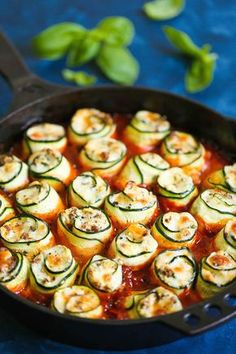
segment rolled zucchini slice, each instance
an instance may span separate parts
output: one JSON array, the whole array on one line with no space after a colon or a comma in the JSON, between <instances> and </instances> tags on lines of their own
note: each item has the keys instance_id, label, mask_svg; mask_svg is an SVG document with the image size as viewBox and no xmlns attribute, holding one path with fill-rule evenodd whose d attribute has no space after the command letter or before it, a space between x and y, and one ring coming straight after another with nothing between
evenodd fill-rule
<instances>
[{"instance_id":1,"label":"rolled zucchini slice","mask_svg":"<svg viewBox=\"0 0 236 354\"><path fill-rule=\"evenodd\" d=\"M160 215L156 220L152 227L151 231L153 236L157 241L160 247L173 249L181 247L188 247L192 245L195 239L198 227L198 224L196 220L190 213L186 212L179 213L175 212L167 212L167 213Z\"/></svg>"},{"instance_id":2,"label":"rolled zucchini slice","mask_svg":"<svg viewBox=\"0 0 236 354\"><path fill-rule=\"evenodd\" d=\"M86 207L79 209L75 207L67 209L60 213L57 222L58 233L62 241L69 245L80 258L85 260L103 251L107 241L109 240L112 234L113 230L110 220L106 214L102 210L92 207Z\"/></svg>"},{"instance_id":3,"label":"rolled zucchini slice","mask_svg":"<svg viewBox=\"0 0 236 354\"><path fill-rule=\"evenodd\" d=\"M110 193L110 187L107 182L103 180L100 176L97 175L92 172L84 172L75 178L69 186L68 191L68 201L69 205L79 207L91 206L95 207L99 207L103 204L105 199Z\"/></svg>"},{"instance_id":4,"label":"rolled zucchini slice","mask_svg":"<svg viewBox=\"0 0 236 354\"><path fill-rule=\"evenodd\" d=\"M165 287L179 295L185 291L191 288L196 277L197 273L197 265L193 256L193 254L186 248L184 247L182 248L162 251L162 252L158 254L154 260L150 269L152 281L157 284Z\"/></svg>"},{"instance_id":5,"label":"rolled zucchini slice","mask_svg":"<svg viewBox=\"0 0 236 354\"><path fill-rule=\"evenodd\" d=\"M161 156L155 153L149 152L143 154L132 157L125 166L120 174L118 179L118 183L121 188L124 188L129 181L133 181L137 184L143 184L150 185L155 183L156 179L160 174L163 171L169 168L170 166L168 162L164 160Z\"/></svg>"},{"instance_id":6,"label":"rolled zucchini slice","mask_svg":"<svg viewBox=\"0 0 236 354\"><path fill-rule=\"evenodd\" d=\"M110 137L114 134L116 127L115 123L113 121L112 117L108 114L104 112L95 109L83 108L85 109L80 109L76 111L71 120L68 130L68 138L71 143L75 145L80 146L86 144L89 140L106 137Z\"/></svg>"},{"instance_id":7,"label":"rolled zucchini slice","mask_svg":"<svg viewBox=\"0 0 236 354\"><path fill-rule=\"evenodd\" d=\"M46 221L52 221L59 213L63 208L63 204L59 196L53 187L52 187L47 183L43 181L35 181L30 184L24 189L17 192L15 196L16 201L16 205L19 210L27 214L30 214L40 218Z\"/></svg>"},{"instance_id":8,"label":"rolled zucchini slice","mask_svg":"<svg viewBox=\"0 0 236 354\"><path fill-rule=\"evenodd\" d=\"M127 126L124 132L124 136L127 141L144 150L150 149L154 147L164 138L170 133L170 124L165 117L157 113L143 110L144 111L138 111Z\"/></svg>"},{"instance_id":9,"label":"rolled zucchini slice","mask_svg":"<svg viewBox=\"0 0 236 354\"><path fill-rule=\"evenodd\" d=\"M0 187L6 191L7 192L14 192L22 188L29 182L28 175L28 168L27 164L22 161L15 156L11 154L2 154L4 155L0 155Z\"/></svg>"},{"instance_id":10,"label":"rolled zucchini slice","mask_svg":"<svg viewBox=\"0 0 236 354\"><path fill-rule=\"evenodd\" d=\"M130 295L125 300L125 308L127 309L129 317L132 319L144 318L148 318L167 314L176 312L182 310L182 305L177 295L175 295L172 291L168 290L161 286L160 286L150 290Z\"/></svg>"},{"instance_id":11,"label":"rolled zucchini slice","mask_svg":"<svg viewBox=\"0 0 236 354\"><path fill-rule=\"evenodd\" d=\"M141 224L131 224L124 230L115 237L112 242L108 251L108 255L123 265L131 267L135 270L140 269L144 267L155 257L157 250L158 244L151 234L149 229L145 226Z\"/></svg>"},{"instance_id":12,"label":"rolled zucchini slice","mask_svg":"<svg viewBox=\"0 0 236 354\"><path fill-rule=\"evenodd\" d=\"M43 149L34 153L29 157L28 162L30 174L33 180L43 180L53 187L56 191L61 191L65 189L63 188L69 184L73 177L73 172L72 167L68 160L58 151L47 148L48 149Z\"/></svg>"},{"instance_id":13,"label":"rolled zucchini slice","mask_svg":"<svg viewBox=\"0 0 236 354\"><path fill-rule=\"evenodd\" d=\"M191 212L204 226L207 230L213 232L217 232L226 224L228 220L232 219L236 214L236 194L217 189L208 189L203 191L194 202L191 208Z\"/></svg>"},{"instance_id":14,"label":"rolled zucchini slice","mask_svg":"<svg viewBox=\"0 0 236 354\"><path fill-rule=\"evenodd\" d=\"M121 288L123 280L122 271L122 266L115 260L110 259L100 255L96 255L90 259L83 269L80 282L100 293L111 293Z\"/></svg>"},{"instance_id":15,"label":"rolled zucchini slice","mask_svg":"<svg viewBox=\"0 0 236 354\"><path fill-rule=\"evenodd\" d=\"M37 293L48 294L54 294L58 290L73 285L78 274L79 270L79 264L75 260L72 255L70 249L62 245L56 245L40 253L35 257L31 263L30 270L30 284L33 291Z\"/></svg>"},{"instance_id":16,"label":"rolled zucchini slice","mask_svg":"<svg viewBox=\"0 0 236 354\"><path fill-rule=\"evenodd\" d=\"M157 183L158 193L162 200L163 205L168 209L171 208L176 211L184 209L191 203L193 199L198 193L197 189L193 182L192 178L185 173L182 169L177 167L173 167L161 173L157 179Z\"/></svg>"},{"instance_id":17,"label":"rolled zucchini slice","mask_svg":"<svg viewBox=\"0 0 236 354\"><path fill-rule=\"evenodd\" d=\"M155 195L150 191L142 187L140 187L131 182L130 181L122 192L116 192L111 194L106 198L105 203L105 210L115 224L119 226L123 227L132 223L139 223L146 224L150 223L153 217L157 212L157 199Z\"/></svg>"},{"instance_id":18,"label":"rolled zucchini slice","mask_svg":"<svg viewBox=\"0 0 236 354\"><path fill-rule=\"evenodd\" d=\"M30 260L41 251L54 245L55 241L53 236L47 223L33 216L22 215L14 217L3 224L0 229L0 235L3 245L14 251L19 252L26 256Z\"/></svg>"},{"instance_id":19,"label":"rolled zucchini slice","mask_svg":"<svg viewBox=\"0 0 236 354\"><path fill-rule=\"evenodd\" d=\"M4 247L0 247L0 284L4 286L8 289L12 291L17 293L23 290L26 286L28 277L29 263L27 259L24 255L15 252Z\"/></svg>"},{"instance_id":20,"label":"rolled zucchini slice","mask_svg":"<svg viewBox=\"0 0 236 354\"><path fill-rule=\"evenodd\" d=\"M24 157L28 157L31 154L35 152L46 148L50 148L62 152L65 150L67 143L66 133L64 127L60 125L56 124L46 123L40 123L33 126L27 129L24 135L23 142L23 153Z\"/></svg>"},{"instance_id":21,"label":"rolled zucchini slice","mask_svg":"<svg viewBox=\"0 0 236 354\"><path fill-rule=\"evenodd\" d=\"M218 252L213 252L208 256L203 258L201 261L199 273L197 280L196 287L200 295L204 299L213 296L221 290L233 282L236 278L236 262L234 258L225 251L216 251Z\"/></svg>"},{"instance_id":22,"label":"rolled zucchini slice","mask_svg":"<svg viewBox=\"0 0 236 354\"><path fill-rule=\"evenodd\" d=\"M204 169L206 160L206 152L204 147L190 134L178 131L174 131L166 137L162 144L161 148L161 152L164 158L173 166L182 167L185 171L187 173L191 175L194 173L200 173Z\"/></svg>"},{"instance_id":23,"label":"rolled zucchini slice","mask_svg":"<svg viewBox=\"0 0 236 354\"><path fill-rule=\"evenodd\" d=\"M236 193L236 163L232 165L223 166L225 167L210 174L206 179L204 183L204 185L208 188L216 188L231 192Z\"/></svg>"},{"instance_id":24,"label":"rolled zucchini slice","mask_svg":"<svg viewBox=\"0 0 236 354\"><path fill-rule=\"evenodd\" d=\"M0 194L0 225L1 225L6 221L15 216L15 211L11 204L6 197Z\"/></svg>"},{"instance_id":25,"label":"rolled zucchini slice","mask_svg":"<svg viewBox=\"0 0 236 354\"><path fill-rule=\"evenodd\" d=\"M99 298L95 291L86 286L78 285L80 286L74 285L75 286L65 288L57 291L54 295L52 303L52 309L62 314L70 315L84 318L88 318L95 319L103 317L103 307Z\"/></svg>"},{"instance_id":26,"label":"rolled zucchini slice","mask_svg":"<svg viewBox=\"0 0 236 354\"><path fill-rule=\"evenodd\" d=\"M233 219L228 221L224 228L220 230L218 234L215 236L214 243L216 249L228 252L236 261L236 219Z\"/></svg>"},{"instance_id":27,"label":"rolled zucchini slice","mask_svg":"<svg viewBox=\"0 0 236 354\"><path fill-rule=\"evenodd\" d=\"M118 173L123 165L126 159L127 149L125 145L120 141L110 138L103 138L99 139L94 139L89 141L82 149L79 156L79 162L85 170L91 170L100 176L108 178L112 177Z\"/></svg>"}]
</instances>

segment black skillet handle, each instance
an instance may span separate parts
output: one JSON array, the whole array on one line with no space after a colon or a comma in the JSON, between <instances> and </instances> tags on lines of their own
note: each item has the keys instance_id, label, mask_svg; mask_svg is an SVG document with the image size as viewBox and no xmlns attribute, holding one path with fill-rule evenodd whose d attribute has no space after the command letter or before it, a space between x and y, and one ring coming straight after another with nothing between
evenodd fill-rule
<instances>
[{"instance_id":1,"label":"black skillet handle","mask_svg":"<svg viewBox=\"0 0 236 354\"><path fill-rule=\"evenodd\" d=\"M55 94L64 93L73 89L69 87L51 84L39 78L31 72L24 63L19 53L14 47L8 38L0 31L0 75L2 75L10 85L13 91L13 98L11 106L10 111L16 110L27 104L32 102Z\"/></svg>"}]
</instances>

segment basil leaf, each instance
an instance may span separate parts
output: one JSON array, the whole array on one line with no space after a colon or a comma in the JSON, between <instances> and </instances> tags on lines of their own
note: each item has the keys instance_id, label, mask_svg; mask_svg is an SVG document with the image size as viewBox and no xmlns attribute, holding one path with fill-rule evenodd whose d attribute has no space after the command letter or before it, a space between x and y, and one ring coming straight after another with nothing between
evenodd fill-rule
<instances>
[{"instance_id":1,"label":"basil leaf","mask_svg":"<svg viewBox=\"0 0 236 354\"><path fill-rule=\"evenodd\" d=\"M134 36L135 31L132 22L128 19L124 17L108 17L102 21L98 24L97 28L102 36L104 41L105 42L112 45L119 46L125 46L129 45L132 41Z\"/></svg>"},{"instance_id":2,"label":"basil leaf","mask_svg":"<svg viewBox=\"0 0 236 354\"><path fill-rule=\"evenodd\" d=\"M84 72L80 71L78 71L76 72L69 69L64 69L62 72L62 74L63 78L67 81L76 83L77 85L84 86L89 86L95 83L96 81L96 77L92 75L90 75Z\"/></svg>"},{"instance_id":3,"label":"basil leaf","mask_svg":"<svg viewBox=\"0 0 236 354\"><path fill-rule=\"evenodd\" d=\"M195 93L201 91L209 86L213 80L216 63L217 56L214 54L209 54L203 59L198 59L194 60L192 64L188 70L187 71L185 78L185 86L187 91L191 93Z\"/></svg>"},{"instance_id":4,"label":"basil leaf","mask_svg":"<svg viewBox=\"0 0 236 354\"><path fill-rule=\"evenodd\" d=\"M77 38L83 36L86 30L80 25L68 22L64 22L66 23L61 23L50 27L40 33L40 34L33 38L32 44L34 52L39 56L46 59L54 60L64 56L72 42Z\"/></svg>"},{"instance_id":5,"label":"basil leaf","mask_svg":"<svg viewBox=\"0 0 236 354\"><path fill-rule=\"evenodd\" d=\"M128 49L122 47L118 47L105 44L101 49L96 60L97 64L102 71L108 78L117 83L124 84L133 84L137 78L139 73L139 67L138 63Z\"/></svg>"},{"instance_id":6,"label":"basil leaf","mask_svg":"<svg viewBox=\"0 0 236 354\"><path fill-rule=\"evenodd\" d=\"M100 42L99 42L88 34L87 34L79 40L73 42L69 50L67 60L67 65L71 67L78 66L79 66L86 63L95 58L100 48Z\"/></svg>"},{"instance_id":7,"label":"basil leaf","mask_svg":"<svg viewBox=\"0 0 236 354\"><path fill-rule=\"evenodd\" d=\"M179 15L183 10L185 6L185 0L155 0L146 3L143 8L146 15L150 18L156 20L164 20L171 19Z\"/></svg>"}]
</instances>

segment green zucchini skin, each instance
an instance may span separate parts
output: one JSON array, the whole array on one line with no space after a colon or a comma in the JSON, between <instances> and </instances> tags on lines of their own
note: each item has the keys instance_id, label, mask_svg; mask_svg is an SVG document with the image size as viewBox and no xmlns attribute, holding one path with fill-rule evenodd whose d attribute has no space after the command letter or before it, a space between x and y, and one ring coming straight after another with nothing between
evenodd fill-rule
<instances>
[{"instance_id":1,"label":"green zucchini skin","mask_svg":"<svg viewBox=\"0 0 236 354\"><path fill-rule=\"evenodd\" d=\"M5 247L0 247L0 284L4 286L8 289L14 292L18 293L26 287L28 279L29 263L26 257L20 253L17 253Z\"/></svg>"},{"instance_id":2,"label":"green zucchini skin","mask_svg":"<svg viewBox=\"0 0 236 354\"><path fill-rule=\"evenodd\" d=\"M15 156L11 154L2 154L4 155L0 155L0 187L5 191L9 193L15 192L20 189L24 187L29 182L28 173L28 167L26 163L25 163Z\"/></svg>"},{"instance_id":3,"label":"green zucchini skin","mask_svg":"<svg viewBox=\"0 0 236 354\"><path fill-rule=\"evenodd\" d=\"M216 249L228 252L235 260L236 258L236 219L232 219L227 222L224 228L221 229L215 237L214 242Z\"/></svg>"},{"instance_id":4,"label":"green zucchini skin","mask_svg":"<svg viewBox=\"0 0 236 354\"><path fill-rule=\"evenodd\" d=\"M141 292L137 292L127 297L125 301L124 305L128 312L129 317L132 319L144 318L148 318L167 314L176 312L182 310L182 305L177 295L171 291L161 286L160 286L153 289Z\"/></svg>"},{"instance_id":5,"label":"green zucchini skin","mask_svg":"<svg viewBox=\"0 0 236 354\"><path fill-rule=\"evenodd\" d=\"M51 307L54 311L64 314L85 318L103 318L103 307L99 298L95 291L86 286L80 285L75 285L73 286L64 288L59 290L55 292L52 302Z\"/></svg>"},{"instance_id":6,"label":"green zucchini skin","mask_svg":"<svg viewBox=\"0 0 236 354\"><path fill-rule=\"evenodd\" d=\"M125 140L143 150L149 150L161 142L170 132L170 124L165 117L157 113L148 111L138 111L127 126L124 133Z\"/></svg>"},{"instance_id":7,"label":"green zucchini skin","mask_svg":"<svg viewBox=\"0 0 236 354\"><path fill-rule=\"evenodd\" d=\"M33 292L47 295L52 294L59 289L64 288L68 286L72 286L74 283L78 274L80 268L78 264L73 257L70 250L66 247L61 245L56 245L36 255L31 263L30 270L30 285Z\"/></svg>"},{"instance_id":8,"label":"green zucchini skin","mask_svg":"<svg viewBox=\"0 0 236 354\"><path fill-rule=\"evenodd\" d=\"M74 179L71 183L68 188L68 202L70 206L81 207L90 206L95 207L99 207L103 205L105 198L109 195L111 191L110 187L106 181L92 172L88 171L81 174Z\"/></svg>"},{"instance_id":9,"label":"green zucchini skin","mask_svg":"<svg viewBox=\"0 0 236 354\"><path fill-rule=\"evenodd\" d=\"M188 248L184 247L177 249L165 250L159 253L154 260L150 269L152 281L157 284L165 287L170 290L179 295L192 287L197 274L197 264L192 254Z\"/></svg>"},{"instance_id":10,"label":"green zucchini skin","mask_svg":"<svg viewBox=\"0 0 236 354\"><path fill-rule=\"evenodd\" d=\"M15 211L11 204L8 200L4 195L0 194L0 226L6 221L10 219L15 216Z\"/></svg>"},{"instance_id":11,"label":"green zucchini skin","mask_svg":"<svg viewBox=\"0 0 236 354\"><path fill-rule=\"evenodd\" d=\"M236 164L225 166L222 169L215 171L208 176L204 182L204 186L207 188L215 188L220 189L234 193L236 193L236 184L234 176L235 176L236 170Z\"/></svg>"},{"instance_id":12,"label":"green zucchini skin","mask_svg":"<svg viewBox=\"0 0 236 354\"><path fill-rule=\"evenodd\" d=\"M231 255L224 251L211 252L212 253L206 257L204 257L201 261L199 272L196 285L196 288L203 299L205 299L213 296L233 282L236 278L236 261Z\"/></svg>"},{"instance_id":13,"label":"green zucchini skin","mask_svg":"<svg viewBox=\"0 0 236 354\"><path fill-rule=\"evenodd\" d=\"M71 144L78 146L82 146L86 144L89 140L107 137L111 137L115 134L116 126L111 116L104 112L94 109L84 108L76 111L71 120L70 124L68 128L68 138Z\"/></svg>"}]
</instances>

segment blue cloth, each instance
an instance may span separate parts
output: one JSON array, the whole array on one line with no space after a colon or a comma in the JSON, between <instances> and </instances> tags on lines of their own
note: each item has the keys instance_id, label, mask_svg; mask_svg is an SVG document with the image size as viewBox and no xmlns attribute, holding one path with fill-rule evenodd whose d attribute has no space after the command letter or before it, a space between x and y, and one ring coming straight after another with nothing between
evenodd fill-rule
<instances>
[{"instance_id":1,"label":"blue cloth","mask_svg":"<svg viewBox=\"0 0 236 354\"><path fill-rule=\"evenodd\" d=\"M236 117L236 48L235 44L236 32L236 2L232 0L188 0L185 11L176 19L160 23L152 21L145 17L141 11L144 0L123 1L119 0L46 0L37 1L25 0L0 0L0 22L3 29L15 43L24 57L31 70L43 78L59 83L63 83L60 73L65 61L51 62L39 60L32 55L29 45L32 37L40 31L53 24L64 21L72 21L80 23L87 27L94 27L103 17L120 15L129 17L134 23L136 28L136 36L131 49L140 62L141 68L140 74L137 84L171 91L191 97L208 105L228 116ZM183 81L186 63L167 42L161 30L163 24L168 24L188 32L195 42L200 45L207 43L212 44L214 51L219 54L214 82L207 90L191 96L185 92ZM77 353L86 354L90 351L59 344L44 338L24 327L1 309L0 314L0 353L16 353L20 352L29 353ZM194 354L203 353L213 354L221 353L228 354L235 353L236 343L236 319L211 331L195 337L183 339L177 342L154 349L134 352L138 354L151 353L188 353ZM0 80L0 116L5 113L10 102L10 90L3 80ZM96 71L99 78L98 84L108 82L103 76Z\"/></svg>"}]
</instances>

